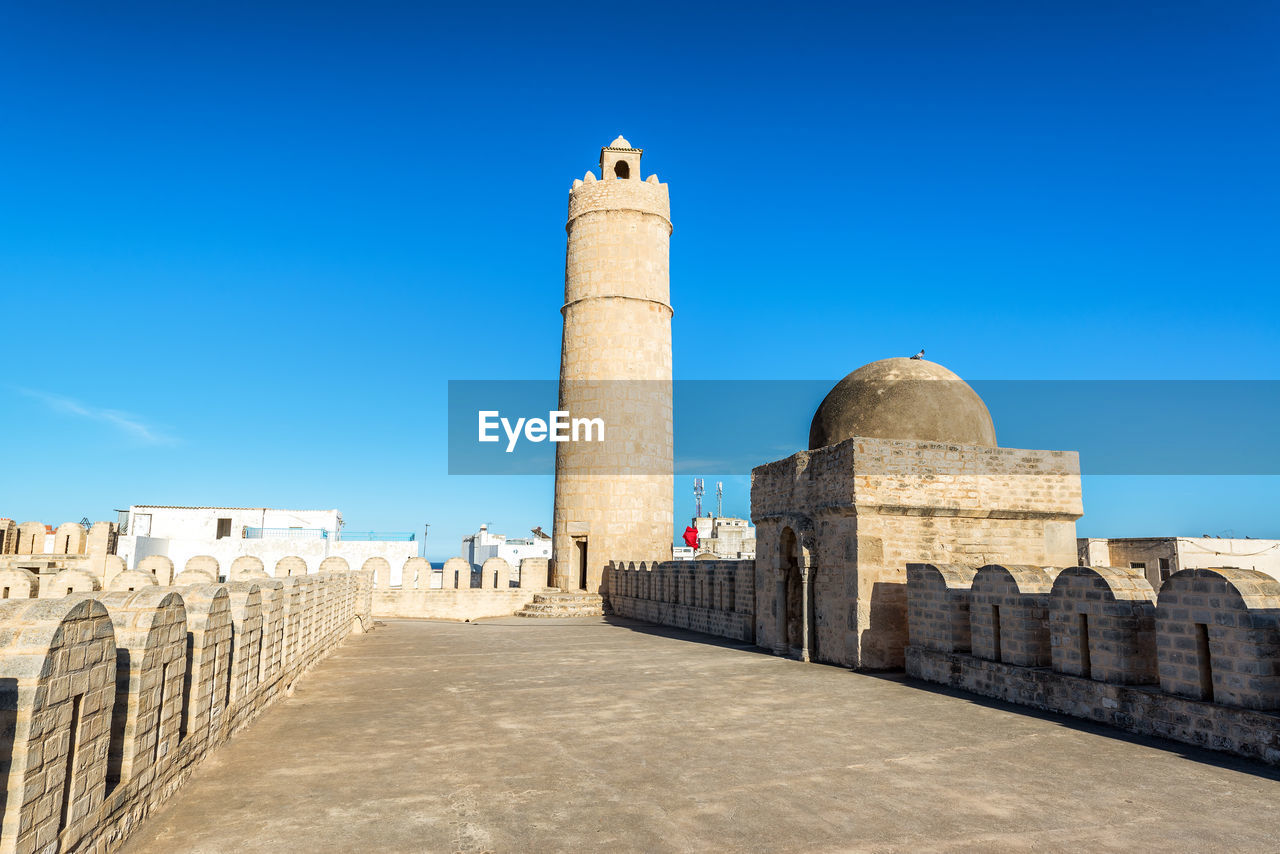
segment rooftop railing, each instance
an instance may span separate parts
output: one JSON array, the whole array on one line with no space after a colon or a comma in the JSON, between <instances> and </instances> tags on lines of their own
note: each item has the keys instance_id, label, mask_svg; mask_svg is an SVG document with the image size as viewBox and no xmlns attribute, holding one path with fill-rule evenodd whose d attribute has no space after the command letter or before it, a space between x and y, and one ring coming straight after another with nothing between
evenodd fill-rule
<instances>
[{"instance_id":1,"label":"rooftop railing","mask_svg":"<svg viewBox=\"0 0 1280 854\"><path fill-rule=\"evenodd\" d=\"M377 541L400 542L411 542L416 541L416 534L411 532L382 532L372 531L364 532L342 531L337 539L344 541Z\"/></svg>"},{"instance_id":2,"label":"rooftop railing","mask_svg":"<svg viewBox=\"0 0 1280 854\"><path fill-rule=\"evenodd\" d=\"M245 526L245 539L273 539L277 538L296 539L319 538L328 538L332 535L327 529L303 528L262 528Z\"/></svg>"},{"instance_id":3,"label":"rooftop railing","mask_svg":"<svg viewBox=\"0 0 1280 854\"><path fill-rule=\"evenodd\" d=\"M261 528L245 526L245 539L273 539L278 538L289 539L322 538L344 541L416 542L416 534L411 532L348 531L334 532L321 528Z\"/></svg>"}]
</instances>

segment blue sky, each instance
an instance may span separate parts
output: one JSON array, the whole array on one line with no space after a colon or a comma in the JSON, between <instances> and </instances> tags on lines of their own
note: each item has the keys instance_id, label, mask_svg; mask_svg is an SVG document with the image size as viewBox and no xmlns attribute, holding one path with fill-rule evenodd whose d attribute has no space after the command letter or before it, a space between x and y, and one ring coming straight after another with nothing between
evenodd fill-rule
<instances>
[{"instance_id":1,"label":"blue sky","mask_svg":"<svg viewBox=\"0 0 1280 854\"><path fill-rule=\"evenodd\" d=\"M879 3L700 6L681 4L484 5L197 3L11 4L0 10L0 287L5 297L2 514L57 523L140 503L341 507L351 529L417 530L430 521L433 558L455 554L458 538L485 520L512 534L550 523L550 478L446 475L446 381L554 378L558 365L566 191L618 132L645 149L644 170L670 183L673 209L672 280L676 377L687 379L832 379L870 360L920 349L968 379L1276 379L1280 212L1280 8L1272 3ZM1087 477L1081 535L1225 534L1279 537L1277 477ZM1196 401L1173 400L1165 410L1098 413L1159 426ZM747 485L740 473L705 473L726 482L726 511L747 512ZM693 512L687 483L677 483L678 514ZM1249 400L1223 418L1259 417Z\"/></svg>"}]
</instances>

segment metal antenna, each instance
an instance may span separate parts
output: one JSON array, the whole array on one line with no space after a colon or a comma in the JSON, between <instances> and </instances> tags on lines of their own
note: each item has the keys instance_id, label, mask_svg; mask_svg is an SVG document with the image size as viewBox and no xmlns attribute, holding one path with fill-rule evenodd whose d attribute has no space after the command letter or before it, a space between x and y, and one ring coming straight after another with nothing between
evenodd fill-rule
<instances>
[{"instance_id":1,"label":"metal antenna","mask_svg":"<svg viewBox=\"0 0 1280 854\"><path fill-rule=\"evenodd\" d=\"M695 477L693 490L696 506L695 517L701 517L702 513L702 498L705 492L704 485L704 479Z\"/></svg>"},{"instance_id":2,"label":"metal antenna","mask_svg":"<svg viewBox=\"0 0 1280 854\"><path fill-rule=\"evenodd\" d=\"M722 519L723 484L722 482L716 482L717 517Z\"/></svg>"}]
</instances>

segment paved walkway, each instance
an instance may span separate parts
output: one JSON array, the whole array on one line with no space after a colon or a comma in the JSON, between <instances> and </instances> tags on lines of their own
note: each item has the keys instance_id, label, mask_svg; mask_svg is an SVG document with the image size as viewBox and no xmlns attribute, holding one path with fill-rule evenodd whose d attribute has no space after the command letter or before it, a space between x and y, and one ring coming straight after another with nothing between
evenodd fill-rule
<instances>
[{"instance_id":1,"label":"paved walkway","mask_svg":"<svg viewBox=\"0 0 1280 854\"><path fill-rule=\"evenodd\" d=\"M354 637L300 682L295 693L217 751L124 848L129 852L574 851L1191 851L1280 850L1280 776L1261 766L921 687L904 681L789 661L685 632L590 618L560 621L501 620L470 624L394 621L368 635Z\"/></svg>"}]
</instances>

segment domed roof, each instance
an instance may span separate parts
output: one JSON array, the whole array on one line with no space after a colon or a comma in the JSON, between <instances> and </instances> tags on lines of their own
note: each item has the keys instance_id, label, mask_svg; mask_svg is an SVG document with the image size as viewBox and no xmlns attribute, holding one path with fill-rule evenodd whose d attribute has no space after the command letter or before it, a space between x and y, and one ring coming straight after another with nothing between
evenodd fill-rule
<instances>
[{"instance_id":1,"label":"domed roof","mask_svg":"<svg viewBox=\"0 0 1280 854\"><path fill-rule=\"evenodd\" d=\"M630 143L620 134L614 141L610 143L609 148L616 148L631 149L632 147Z\"/></svg>"},{"instance_id":2,"label":"domed roof","mask_svg":"<svg viewBox=\"0 0 1280 854\"><path fill-rule=\"evenodd\" d=\"M996 447L995 429L989 412L978 394L957 375L939 364L921 359L891 358L869 363L849 374L833 387L819 406L811 423L809 449L817 449L854 437L931 441Z\"/></svg>"}]
</instances>

